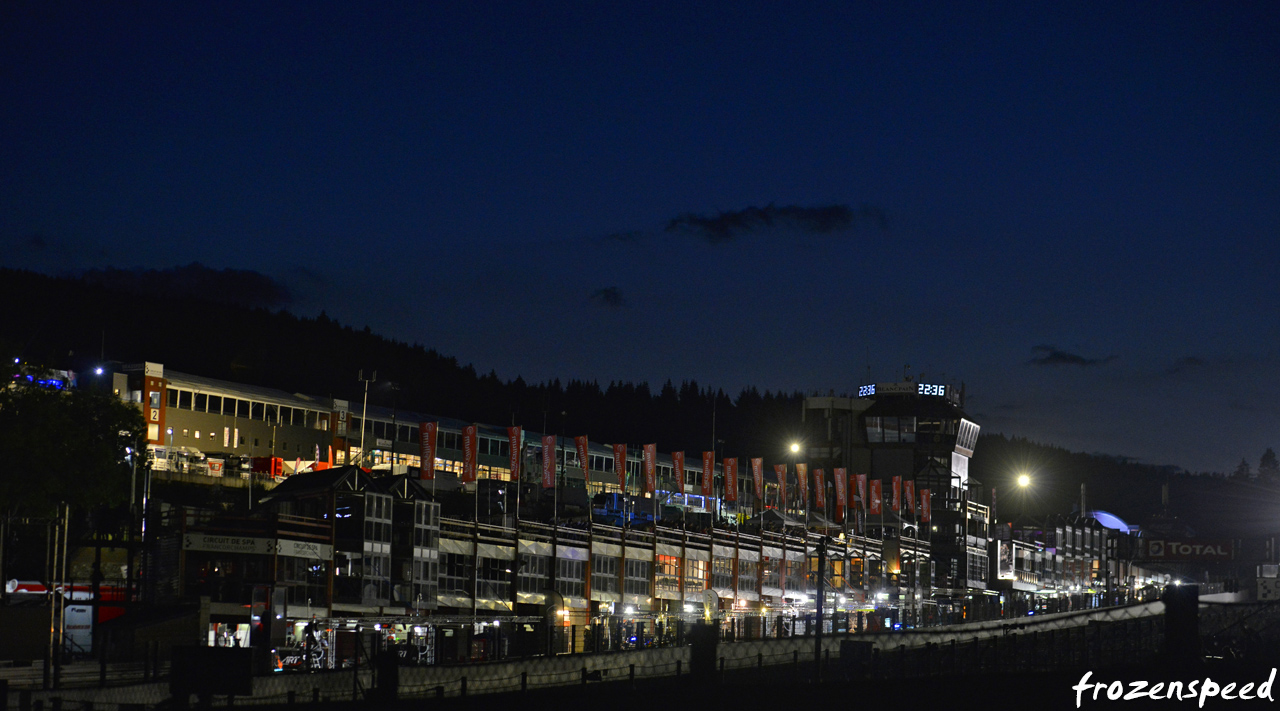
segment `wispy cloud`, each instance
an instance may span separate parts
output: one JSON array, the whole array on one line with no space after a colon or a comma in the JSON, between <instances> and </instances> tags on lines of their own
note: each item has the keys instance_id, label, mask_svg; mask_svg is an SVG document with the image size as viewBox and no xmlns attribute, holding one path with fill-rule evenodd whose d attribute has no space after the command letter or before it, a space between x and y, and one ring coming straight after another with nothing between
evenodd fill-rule
<instances>
[{"instance_id":1,"label":"wispy cloud","mask_svg":"<svg viewBox=\"0 0 1280 711\"><path fill-rule=\"evenodd\" d=\"M1193 356L1188 356L1179 359L1173 363L1171 367L1166 371L1166 375L1174 375L1200 369L1207 365L1207 361L1201 358Z\"/></svg>"},{"instance_id":2,"label":"wispy cloud","mask_svg":"<svg viewBox=\"0 0 1280 711\"><path fill-rule=\"evenodd\" d=\"M591 301L610 309L618 309L623 307L627 304L619 288L615 286L611 286L598 289L593 292L590 297Z\"/></svg>"},{"instance_id":3,"label":"wispy cloud","mask_svg":"<svg viewBox=\"0 0 1280 711\"><path fill-rule=\"evenodd\" d=\"M278 308L292 303L292 295L285 285L268 276L255 271L226 268L219 270L194 262L188 265L158 270L152 269L125 269L111 268L86 270L82 275L84 282L150 295L158 294L180 298L194 297L221 303L237 304L252 307Z\"/></svg>"},{"instance_id":4,"label":"wispy cloud","mask_svg":"<svg viewBox=\"0 0 1280 711\"><path fill-rule=\"evenodd\" d=\"M1117 359L1117 355L1110 355L1103 358L1089 358L1076 354L1063 351L1054 346L1046 345L1039 345L1032 348L1032 358L1027 361L1027 365L1044 366L1067 366L1090 367L1104 365Z\"/></svg>"},{"instance_id":5,"label":"wispy cloud","mask_svg":"<svg viewBox=\"0 0 1280 711\"><path fill-rule=\"evenodd\" d=\"M888 228L888 221L883 209L865 206L855 209L847 205L831 205L807 207L793 205L777 206L770 204L764 207L752 207L709 215L686 213L669 220L665 228L665 232L678 232L692 234L711 244L725 243L749 233L778 228L794 230L808 234L828 234L847 230L858 224L867 223L883 230Z\"/></svg>"}]
</instances>

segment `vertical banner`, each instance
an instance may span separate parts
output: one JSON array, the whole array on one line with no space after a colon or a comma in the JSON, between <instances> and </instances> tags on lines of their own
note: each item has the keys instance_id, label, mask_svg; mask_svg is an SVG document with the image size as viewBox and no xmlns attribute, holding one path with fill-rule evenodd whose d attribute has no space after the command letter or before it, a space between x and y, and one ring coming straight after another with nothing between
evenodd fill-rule
<instances>
[{"instance_id":1,"label":"vertical banner","mask_svg":"<svg viewBox=\"0 0 1280 711\"><path fill-rule=\"evenodd\" d=\"M836 468L834 471L834 479L833 479L836 502L835 509L835 521L841 524L844 520L844 514L847 503L846 488L848 481L847 469L843 468Z\"/></svg>"},{"instance_id":2,"label":"vertical banner","mask_svg":"<svg viewBox=\"0 0 1280 711\"><path fill-rule=\"evenodd\" d=\"M859 499L862 510L866 511L868 508L867 485L867 474L856 474L856 494Z\"/></svg>"},{"instance_id":3,"label":"vertical banner","mask_svg":"<svg viewBox=\"0 0 1280 711\"><path fill-rule=\"evenodd\" d=\"M702 464L703 472L701 492L703 496L710 497L714 497L714 452L704 451L702 454Z\"/></svg>"},{"instance_id":4,"label":"vertical banner","mask_svg":"<svg viewBox=\"0 0 1280 711\"><path fill-rule=\"evenodd\" d=\"M808 487L808 476L807 463L795 463L797 478L797 492L800 500L801 508L808 510L809 506Z\"/></svg>"},{"instance_id":5,"label":"vertical banner","mask_svg":"<svg viewBox=\"0 0 1280 711\"><path fill-rule=\"evenodd\" d=\"M896 513L901 511L901 476L893 476L891 479L891 510Z\"/></svg>"},{"instance_id":6,"label":"vertical banner","mask_svg":"<svg viewBox=\"0 0 1280 711\"><path fill-rule=\"evenodd\" d=\"M463 453L464 457L461 481L467 483L476 481L477 475L478 429L476 425L472 424L463 428Z\"/></svg>"},{"instance_id":7,"label":"vertical banner","mask_svg":"<svg viewBox=\"0 0 1280 711\"><path fill-rule=\"evenodd\" d=\"M737 502L737 496L738 481L737 472L737 458L727 458L723 460L723 467L725 483L725 493L724 497L726 501Z\"/></svg>"},{"instance_id":8,"label":"vertical banner","mask_svg":"<svg viewBox=\"0 0 1280 711\"><path fill-rule=\"evenodd\" d=\"M435 466L438 424L437 422L421 422L419 426L420 464L420 480L433 480L435 476ZM332 448L330 448L330 461L332 464Z\"/></svg>"},{"instance_id":9,"label":"vertical banner","mask_svg":"<svg viewBox=\"0 0 1280 711\"><path fill-rule=\"evenodd\" d=\"M643 470L646 492L656 495L656 443L643 445Z\"/></svg>"},{"instance_id":10,"label":"vertical banner","mask_svg":"<svg viewBox=\"0 0 1280 711\"><path fill-rule=\"evenodd\" d=\"M991 490L991 502L989 514L989 519L993 525L997 521L996 506L997 501L996 488L993 486Z\"/></svg>"},{"instance_id":11,"label":"vertical banner","mask_svg":"<svg viewBox=\"0 0 1280 711\"><path fill-rule=\"evenodd\" d=\"M931 511L930 488L923 488L921 491L921 521L928 524L931 520Z\"/></svg>"},{"instance_id":12,"label":"vertical banner","mask_svg":"<svg viewBox=\"0 0 1280 711\"><path fill-rule=\"evenodd\" d=\"M684 502L685 486L685 452L672 452L673 473L676 482L676 486L681 495L681 501Z\"/></svg>"},{"instance_id":13,"label":"vertical banner","mask_svg":"<svg viewBox=\"0 0 1280 711\"><path fill-rule=\"evenodd\" d=\"M523 442L523 438L522 428L518 426L507 427L509 451L509 465L512 481L520 482L521 453Z\"/></svg>"},{"instance_id":14,"label":"vertical banner","mask_svg":"<svg viewBox=\"0 0 1280 711\"><path fill-rule=\"evenodd\" d=\"M821 469L814 469L814 476L815 507L823 509L824 513L826 512L824 471Z\"/></svg>"},{"instance_id":15,"label":"vertical banner","mask_svg":"<svg viewBox=\"0 0 1280 711\"><path fill-rule=\"evenodd\" d=\"M627 448L627 444L613 444L612 447L614 455L614 464L615 472L620 490L626 494L626 468Z\"/></svg>"},{"instance_id":16,"label":"vertical banner","mask_svg":"<svg viewBox=\"0 0 1280 711\"><path fill-rule=\"evenodd\" d=\"M869 504L868 513L875 515L882 514L882 501L883 497L882 486L882 481L878 479L874 479L869 482Z\"/></svg>"},{"instance_id":17,"label":"vertical banner","mask_svg":"<svg viewBox=\"0 0 1280 711\"><path fill-rule=\"evenodd\" d=\"M917 512L915 492L915 484L914 480L907 480L903 482L903 496L906 503L907 510L914 516Z\"/></svg>"},{"instance_id":18,"label":"vertical banner","mask_svg":"<svg viewBox=\"0 0 1280 711\"><path fill-rule=\"evenodd\" d=\"M543 488L552 488L556 487L555 456L556 438L553 434L542 437L542 484Z\"/></svg>"},{"instance_id":19,"label":"vertical banner","mask_svg":"<svg viewBox=\"0 0 1280 711\"><path fill-rule=\"evenodd\" d=\"M763 503L764 480L763 482L763 458L751 458L750 464L754 487L755 498Z\"/></svg>"},{"instance_id":20,"label":"vertical banner","mask_svg":"<svg viewBox=\"0 0 1280 711\"><path fill-rule=\"evenodd\" d=\"M584 482L590 483L589 468L589 441L586 435L574 437L577 454L583 474Z\"/></svg>"},{"instance_id":21,"label":"vertical banner","mask_svg":"<svg viewBox=\"0 0 1280 711\"><path fill-rule=\"evenodd\" d=\"M785 464L777 464L774 468L778 481L779 494L778 499L777 508L781 511L785 512L786 506L786 483L787 473Z\"/></svg>"}]
</instances>

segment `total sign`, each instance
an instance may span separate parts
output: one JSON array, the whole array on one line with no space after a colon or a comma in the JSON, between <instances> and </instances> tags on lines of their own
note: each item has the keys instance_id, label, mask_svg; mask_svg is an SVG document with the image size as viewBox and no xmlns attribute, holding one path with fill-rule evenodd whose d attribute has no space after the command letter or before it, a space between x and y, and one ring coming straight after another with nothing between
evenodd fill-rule
<instances>
[{"instance_id":1,"label":"total sign","mask_svg":"<svg viewBox=\"0 0 1280 711\"><path fill-rule=\"evenodd\" d=\"M1184 541L1151 539L1146 541L1146 558L1150 560L1167 561L1225 561L1232 560L1234 556L1233 542L1227 540L1205 541Z\"/></svg>"}]
</instances>

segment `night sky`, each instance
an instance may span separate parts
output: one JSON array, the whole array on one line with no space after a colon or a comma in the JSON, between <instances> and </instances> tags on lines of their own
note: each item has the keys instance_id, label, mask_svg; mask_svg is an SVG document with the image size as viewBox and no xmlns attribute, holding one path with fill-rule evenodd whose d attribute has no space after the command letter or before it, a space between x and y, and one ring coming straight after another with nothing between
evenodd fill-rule
<instances>
[{"instance_id":1,"label":"night sky","mask_svg":"<svg viewBox=\"0 0 1280 711\"><path fill-rule=\"evenodd\" d=\"M1197 470L1226 471L1280 443L1280 6L1273 2L1029 3L497 3L58 3L12 0L0 12L0 264L57 274L105 266L161 269L192 263L262 272L288 285L295 313L318 314L436 349L506 379L693 380L717 387L852 392L860 383L913 378L966 385L969 413L988 431Z\"/></svg>"}]
</instances>

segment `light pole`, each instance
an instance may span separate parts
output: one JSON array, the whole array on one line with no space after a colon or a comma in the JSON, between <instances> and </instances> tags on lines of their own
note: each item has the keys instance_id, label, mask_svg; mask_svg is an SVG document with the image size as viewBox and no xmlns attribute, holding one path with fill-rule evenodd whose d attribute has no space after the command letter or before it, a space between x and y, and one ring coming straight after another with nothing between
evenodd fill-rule
<instances>
[{"instance_id":1,"label":"light pole","mask_svg":"<svg viewBox=\"0 0 1280 711\"><path fill-rule=\"evenodd\" d=\"M372 373L371 378L367 379L363 378L363 370L358 371L357 380L364 383L365 388L362 413L360 440L360 457L355 463L358 468L366 456L365 441L365 433L368 428L367 415L367 411L369 384L376 381L376 369Z\"/></svg>"},{"instance_id":2,"label":"light pole","mask_svg":"<svg viewBox=\"0 0 1280 711\"><path fill-rule=\"evenodd\" d=\"M801 446L799 442L792 442L789 446L791 469L794 470L798 453L800 452ZM785 501L783 503L783 513L785 517L786 512ZM800 483L798 479L797 482L797 491L799 491ZM797 470L797 479L799 478L799 473Z\"/></svg>"}]
</instances>

